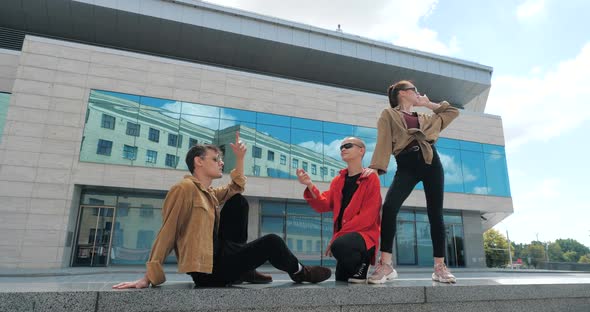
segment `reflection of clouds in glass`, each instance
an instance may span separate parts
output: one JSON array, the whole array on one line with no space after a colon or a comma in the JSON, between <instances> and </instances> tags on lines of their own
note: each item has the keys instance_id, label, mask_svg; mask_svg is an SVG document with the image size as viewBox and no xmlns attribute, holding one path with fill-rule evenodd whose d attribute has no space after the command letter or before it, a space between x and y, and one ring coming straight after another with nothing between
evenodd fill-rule
<instances>
[{"instance_id":1,"label":"reflection of clouds in glass","mask_svg":"<svg viewBox=\"0 0 590 312\"><path fill-rule=\"evenodd\" d=\"M498 160L502 158L503 157L501 153L500 152L496 150L492 150L490 154L490 160Z\"/></svg>"},{"instance_id":2,"label":"reflection of clouds in glass","mask_svg":"<svg viewBox=\"0 0 590 312\"><path fill-rule=\"evenodd\" d=\"M490 194L492 191L491 187L485 187L481 186L483 187L474 187L472 193L476 194L485 195Z\"/></svg>"},{"instance_id":3,"label":"reflection of clouds in glass","mask_svg":"<svg viewBox=\"0 0 590 312\"><path fill-rule=\"evenodd\" d=\"M178 120L179 116L179 114L178 113L174 113L166 111L160 111L161 114L171 118L174 119Z\"/></svg>"},{"instance_id":4,"label":"reflection of clouds in glass","mask_svg":"<svg viewBox=\"0 0 590 312\"><path fill-rule=\"evenodd\" d=\"M237 120L246 121L251 121L246 118L238 118L238 116L232 115L228 109L224 109L221 115L221 118L229 120L239 121Z\"/></svg>"},{"instance_id":5,"label":"reflection of clouds in glass","mask_svg":"<svg viewBox=\"0 0 590 312\"><path fill-rule=\"evenodd\" d=\"M319 142L309 141L305 142L302 142L297 144L297 145L310 150L318 153L322 153L323 151L323 143Z\"/></svg>"},{"instance_id":6,"label":"reflection of clouds in glass","mask_svg":"<svg viewBox=\"0 0 590 312\"><path fill-rule=\"evenodd\" d=\"M447 155L439 151L439 156L444 169L445 177L445 183L450 184L461 184L465 182L470 182L476 180L476 176L474 175L466 168L462 171L461 164L457 161L456 161L454 156Z\"/></svg>"},{"instance_id":7,"label":"reflection of clouds in glass","mask_svg":"<svg viewBox=\"0 0 590 312\"><path fill-rule=\"evenodd\" d=\"M366 146L366 152L363 158L363 166L367 167L369 166L374 153L374 152L376 146L376 142L365 142ZM392 163L388 164L391 165L391 164Z\"/></svg>"},{"instance_id":8,"label":"reflection of clouds in glass","mask_svg":"<svg viewBox=\"0 0 590 312\"><path fill-rule=\"evenodd\" d=\"M355 130L355 135L358 136L363 137L376 138L377 134L377 129L373 128L363 127L357 126Z\"/></svg>"},{"instance_id":9,"label":"reflection of clouds in glass","mask_svg":"<svg viewBox=\"0 0 590 312\"><path fill-rule=\"evenodd\" d=\"M170 102L165 102L163 103L165 104L161 105L161 109L166 110L171 112L180 113L181 109L181 102L177 101L168 101ZM154 106L152 105L146 105L149 106ZM141 104L144 105L146 104Z\"/></svg>"},{"instance_id":10,"label":"reflection of clouds in glass","mask_svg":"<svg viewBox=\"0 0 590 312\"><path fill-rule=\"evenodd\" d=\"M217 130L219 126L219 119L213 118L208 118L199 116L183 115L182 116L182 121L183 123L187 121L193 124L198 126L205 127L212 130Z\"/></svg>"},{"instance_id":11,"label":"reflection of clouds in glass","mask_svg":"<svg viewBox=\"0 0 590 312\"><path fill-rule=\"evenodd\" d=\"M313 151L318 153L326 155L335 159L340 159L340 153L339 149L341 140L335 140L326 145L322 142L308 141L299 143L297 145Z\"/></svg>"},{"instance_id":12,"label":"reflection of clouds in glass","mask_svg":"<svg viewBox=\"0 0 590 312\"><path fill-rule=\"evenodd\" d=\"M341 159L340 152L340 147L342 140L334 140L328 144L324 144L323 142L309 141L298 143L297 145L310 150L321 154L322 153L325 155L335 159ZM376 146L376 142L366 143L366 149L367 151L363 159L363 163L367 162L367 164L371 160Z\"/></svg>"},{"instance_id":13,"label":"reflection of clouds in glass","mask_svg":"<svg viewBox=\"0 0 590 312\"><path fill-rule=\"evenodd\" d=\"M187 103L183 103L182 108L182 114L184 115L186 114L203 116L213 118L219 118L220 110L218 107L214 107L210 106L193 104ZM229 115L227 116L231 117L233 116Z\"/></svg>"}]
</instances>

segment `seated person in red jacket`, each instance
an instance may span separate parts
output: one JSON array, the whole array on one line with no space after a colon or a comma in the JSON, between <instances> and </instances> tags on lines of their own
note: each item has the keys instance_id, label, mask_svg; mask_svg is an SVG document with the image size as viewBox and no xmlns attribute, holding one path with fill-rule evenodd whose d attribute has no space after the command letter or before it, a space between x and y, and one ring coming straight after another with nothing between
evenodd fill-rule
<instances>
[{"instance_id":1,"label":"seated person in red jacket","mask_svg":"<svg viewBox=\"0 0 590 312\"><path fill-rule=\"evenodd\" d=\"M304 192L304 197L313 209L319 212L333 212L333 237L326 252L327 255L332 255L337 259L336 274L336 280L354 283L365 283L370 264L374 264L380 233L380 218L381 198L379 177L375 174L361 176L365 169L362 165L362 159L366 151L365 143L358 138L348 137L343 140L340 149L341 157L347 164L347 168L342 170L332 181L329 190L321 193L313 183L305 170L297 169L298 182L307 186Z\"/></svg>"}]
</instances>

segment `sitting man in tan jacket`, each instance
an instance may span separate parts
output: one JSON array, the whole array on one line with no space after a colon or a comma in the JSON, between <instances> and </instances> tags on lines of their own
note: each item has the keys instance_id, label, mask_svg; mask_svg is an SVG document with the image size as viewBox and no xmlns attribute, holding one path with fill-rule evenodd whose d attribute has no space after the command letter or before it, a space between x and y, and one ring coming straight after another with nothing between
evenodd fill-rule
<instances>
[{"instance_id":1,"label":"sitting man in tan jacket","mask_svg":"<svg viewBox=\"0 0 590 312\"><path fill-rule=\"evenodd\" d=\"M145 276L135 282L125 282L112 286L116 289L135 288L144 288L166 282L162 264L173 248L176 252L179 272L190 274L197 286L224 286L234 282L268 261L277 269L287 272L295 283L308 282L317 283L328 279L331 275L330 269L317 266L303 266L280 237L274 234L265 235L249 243L245 243L247 232L247 203L244 197L240 195L244 190L246 179L244 175L244 159L247 147L239 140L239 133L236 133L236 142L230 144L236 158L236 167L230 173L232 181L227 185L216 188L211 187L212 180L222 177L223 164L219 148L213 145L195 145L187 152L186 163L191 173L171 188L166 197L162 210L163 224L153 244ZM230 208L226 203L222 211L220 204L226 201L231 202Z\"/></svg>"}]
</instances>

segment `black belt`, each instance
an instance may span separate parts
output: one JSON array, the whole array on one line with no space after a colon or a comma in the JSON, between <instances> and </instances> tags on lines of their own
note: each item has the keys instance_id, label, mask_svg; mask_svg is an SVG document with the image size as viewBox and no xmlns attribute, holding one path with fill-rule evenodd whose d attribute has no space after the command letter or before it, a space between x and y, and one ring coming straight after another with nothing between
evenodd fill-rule
<instances>
[{"instance_id":1,"label":"black belt","mask_svg":"<svg viewBox=\"0 0 590 312\"><path fill-rule=\"evenodd\" d=\"M398 156L413 152L419 151L420 150L420 146L419 145L415 145L407 148L401 151L398 155Z\"/></svg>"}]
</instances>

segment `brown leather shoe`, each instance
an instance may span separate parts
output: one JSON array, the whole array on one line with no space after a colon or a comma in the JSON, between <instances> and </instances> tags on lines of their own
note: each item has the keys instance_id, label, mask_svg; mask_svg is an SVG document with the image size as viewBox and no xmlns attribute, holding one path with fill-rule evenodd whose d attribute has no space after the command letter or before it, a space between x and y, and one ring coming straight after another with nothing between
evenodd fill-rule
<instances>
[{"instance_id":1,"label":"brown leather shoe","mask_svg":"<svg viewBox=\"0 0 590 312\"><path fill-rule=\"evenodd\" d=\"M329 268L318 266L303 266L302 270L297 273L290 274L291 279L296 283L308 282L313 283L319 283L325 281L331 277L331 271Z\"/></svg>"},{"instance_id":2,"label":"brown leather shoe","mask_svg":"<svg viewBox=\"0 0 590 312\"><path fill-rule=\"evenodd\" d=\"M240 276L240 281L256 284L264 284L271 283L273 280L271 275L262 273L255 270L251 270L244 273Z\"/></svg>"}]
</instances>

